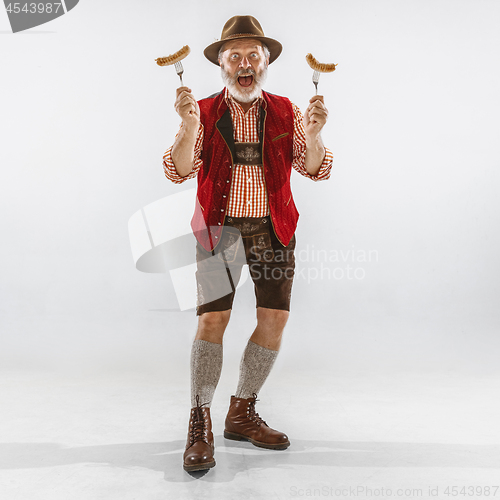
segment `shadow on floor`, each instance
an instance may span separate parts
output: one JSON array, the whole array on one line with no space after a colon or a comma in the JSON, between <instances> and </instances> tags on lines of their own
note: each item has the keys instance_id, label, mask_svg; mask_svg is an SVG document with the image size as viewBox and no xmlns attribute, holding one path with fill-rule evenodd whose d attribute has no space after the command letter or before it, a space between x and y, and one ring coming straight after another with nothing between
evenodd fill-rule
<instances>
[{"instance_id":1,"label":"shadow on floor","mask_svg":"<svg viewBox=\"0 0 500 500\"><path fill-rule=\"evenodd\" d=\"M185 441L119 444L70 448L51 443L0 443L0 469L42 468L76 464L101 464L107 467L134 468L138 467L163 472L165 480L171 482L184 482L199 479L215 482L232 481L237 474L254 469L292 468L296 466L347 467L443 467L470 468L500 468L500 445L374 442L349 442L304 440L294 439L288 450L269 450L258 448L247 442L228 441L218 434L215 438L216 467L206 472L188 475L182 468L182 457Z\"/></svg>"}]
</instances>

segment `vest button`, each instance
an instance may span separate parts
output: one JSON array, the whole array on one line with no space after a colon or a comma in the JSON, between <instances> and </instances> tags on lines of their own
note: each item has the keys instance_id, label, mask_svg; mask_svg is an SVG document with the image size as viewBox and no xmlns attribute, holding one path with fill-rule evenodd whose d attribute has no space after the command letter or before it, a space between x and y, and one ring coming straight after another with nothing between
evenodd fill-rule
<instances>
[{"instance_id":1,"label":"vest button","mask_svg":"<svg viewBox=\"0 0 500 500\"><path fill-rule=\"evenodd\" d=\"M225 181L228 183L229 183L229 180Z\"/></svg>"},{"instance_id":2,"label":"vest button","mask_svg":"<svg viewBox=\"0 0 500 500\"><path fill-rule=\"evenodd\" d=\"M226 198L226 195L223 195L223 198Z\"/></svg>"},{"instance_id":3,"label":"vest button","mask_svg":"<svg viewBox=\"0 0 500 500\"><path fill-rule=\"evenodd\" d=\"M224 209L221 209L221 212L224 212Z\"/></svg>"},{"instance_id":4,"label":"vest button","mask_svg":"<svg viewBox=\"0 0 500 500\"><path fill-rule=\"evenodd\" d=\"M218 225L221 225L221 222L218 222Z\"/></svg>"}]
</instances>

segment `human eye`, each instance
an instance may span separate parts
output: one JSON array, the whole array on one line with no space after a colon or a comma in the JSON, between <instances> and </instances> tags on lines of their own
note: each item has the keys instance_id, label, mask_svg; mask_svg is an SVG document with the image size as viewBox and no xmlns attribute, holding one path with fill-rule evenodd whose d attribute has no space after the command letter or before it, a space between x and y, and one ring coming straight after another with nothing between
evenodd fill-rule
<instances>
[{"instance_id":1,"label":"human eye","mask_svg":"<svg viewBox=\"0 0 500 500\"><path fill-rule=\"evenodd\" d=\"M233 60L237 60L239 57L240 56L236 53L234 53L230 55L230 59Z\"/></svg>"}]
</instances>

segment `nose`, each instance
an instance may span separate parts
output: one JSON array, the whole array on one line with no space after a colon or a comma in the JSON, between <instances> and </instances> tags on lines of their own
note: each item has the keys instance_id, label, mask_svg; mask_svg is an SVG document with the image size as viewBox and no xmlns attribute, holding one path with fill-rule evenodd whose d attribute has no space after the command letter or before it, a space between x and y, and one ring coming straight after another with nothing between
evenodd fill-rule
<instances>
[{"instance_id":1,"label":"nose","mask_svg":"<svg viewBox=\"0 0 500 500\"><path fill-rule=\"evenodd\" d=\"M242 57L242 59L240 63L240 65L243 69L247 69L247 68L251 67L251 65L247 57Z\"/></svg>"}]
</instances>

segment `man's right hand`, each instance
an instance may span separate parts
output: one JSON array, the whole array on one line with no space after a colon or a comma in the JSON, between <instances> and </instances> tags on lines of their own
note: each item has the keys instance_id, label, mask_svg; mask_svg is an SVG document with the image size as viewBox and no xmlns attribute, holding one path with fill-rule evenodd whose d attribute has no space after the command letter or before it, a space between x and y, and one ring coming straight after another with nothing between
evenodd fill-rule
<instances>
[{"instance_id":1,"label":"man's right hand","mask_svg":"<svg viewBox=\"0 0 500 500\"><path fill-rule=\"evenodd\" d=\"M176 99L174 105L176 111L181 118L185 127L197 130L200 122L200 109L198 104L192 93L190 88L183 86L185 87L179 87L176 91Z\"/></svg>"}]
</instances>

